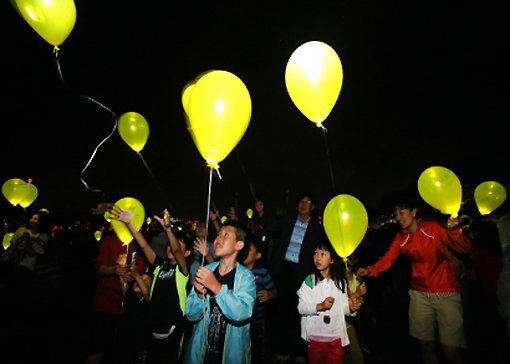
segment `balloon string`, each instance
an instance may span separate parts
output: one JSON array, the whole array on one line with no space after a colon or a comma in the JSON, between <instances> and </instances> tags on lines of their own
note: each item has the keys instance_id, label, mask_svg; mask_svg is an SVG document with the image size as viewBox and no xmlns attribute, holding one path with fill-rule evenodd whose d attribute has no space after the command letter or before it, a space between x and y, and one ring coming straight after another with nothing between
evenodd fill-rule
<instances>
[{"instance_id":1,"label":"balloon string","mask_svg":"<svg viewBox=\"0 0 510 364\"><path fill-rule=\"evenodd\" d=\"M237 147L235 147L236 152L239 162L241 166L242 171L249 185L250 191L253 198L255 202L259 200L256 197L253 186L249 178L243 163L241 158L240 155L239 151Z\"/></svg>"},{"instance_id":2,"label":"balloon string","mask_svg":"<svg viewBox=\"0 0 510 364\"><path fill-rule=\"evenodd\" d=\"M332 163L330 153L329 147L326 134L327 133L327 129L326 128L322 126L323 135L327 157L329 167L329 171L332 185L333 193L333 195L336 195L336 186L334 178Z\"/></svg>"},{"instance_id":3,"label":"balloon string","mask_svg":"<svg viewBox=\"0 0 510 364\"><path fill-rule=\"evenodd\" d=\"M54 47L53 51L55 63L56 68L60 79L64 86L71 91L74 95L78 97L86 100L95 104L99 106L113 115L115 121L114 126L112 130L95 148L91 156L85 166L81 172L80 179L87 189L93 192L102 192L102 190L90 188L83 178L84 173L90 165L98 150L102 145L105 142L112 136L117 128L118 119L116 115L112 110L101 103L87 96L79 94L70 88L65 80L63 76L59 59L58 47Z\"/></svg>"},{"instance_id":4,"label":"balloon string","mask_svg":"<svg viewBox=\"0 0 510 364\"><path fill-rule=\"evenodd\" d=\"M207 205L206 222L206 228L205 243L207 244L208 233L209 229L210 209L211 201L212 181L213 167L210 167L209 179L208 192ZM205 257L206 256L202 255L202 259L201 266L203 266L204 265Z\"/></svg>"},{"instance_id":5,"label":"balloon string","mask_svg":"<svg viewBox=\"0 0 510 364\"><path fill-rule=\"evenodd\" d=\"M138 154L148 172L152 178L154 182L160 193L161 194L163 195L165 200L166 200L166 205L169 208L172 215L175 215L176 213L175 209L169 201L168 197L165 192L161 187L151 170L142 155L141 152L136 153Z\"/></svg>"}]
</instances>

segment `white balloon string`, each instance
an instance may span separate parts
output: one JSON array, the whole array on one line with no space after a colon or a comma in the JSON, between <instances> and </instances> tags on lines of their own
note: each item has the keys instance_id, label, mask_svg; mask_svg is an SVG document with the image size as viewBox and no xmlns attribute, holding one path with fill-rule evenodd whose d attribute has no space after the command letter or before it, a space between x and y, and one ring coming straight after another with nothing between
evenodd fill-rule
<instances>
[{"instance_id":1,"label":"white balloon string","mask_svg":"<svg viewBox=\"0 0 510 364\"><path fill-rule=\"evenodd\" d=\"M113 130L97 145L88 161L85 166L81 172L80 179L87 189L93 192L103 192L99 189L93 189L87 184L83 178L85 172L91 163L97 152L99 148L105 142L112 136L117 128L118 119L116 115L112 110L101 103L87 96L82 95L77 93L69 87L63 76L59 59L58 54L58 48L54 47L53 52L55 59L55 65L60 79L64 86L70 90L75 96L79 97L95 104L112 114L115 120Z\"/></svg>"},{"instance_id":2,"label":"white balloon string","mask_svg":"<svg viewBox=\"0 0 510 364\"><path fill-rule=\"evenodd\" d=\"M333 170L331 158L326 134L328 130L324 127L322 127L323 134L326 152L329 168L329 172L331 180L333 193L333 196L336 196L336 185L335 183Z\"/></svg>"},{"instance_id":3,"label":"white balloon string","mask_svg":"<svg viewBox=\"0 0 510 364\"><path fill-rule=\"evenodd\" d=\"M211 199L212 185L212 181L213 167L210 167L209 177L208 194L207 204L206 221L205 220L206 228L205 243L207 244L208 233L209 227L210 211ZM201 263L202 267L204 265L205 257L206 256L202 255L202 261Z\"/></svg>"}]
</instances>

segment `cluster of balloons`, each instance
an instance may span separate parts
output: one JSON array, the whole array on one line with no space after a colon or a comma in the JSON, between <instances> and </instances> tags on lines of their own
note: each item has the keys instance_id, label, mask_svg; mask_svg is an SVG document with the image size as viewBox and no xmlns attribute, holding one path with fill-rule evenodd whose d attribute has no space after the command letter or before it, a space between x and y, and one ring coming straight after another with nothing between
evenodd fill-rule
<instances>
[{"instance_id":1,"label":"cluster of balloons","mask_svg":"<svg viewBox=\"0 0 510 364\"><path fill-rule=\"evenodd\" d=\"M432 166L423 171L418 180L418 190L423 200L433 207L445 214L449 214L453 217L457 217L462 201L462 188L461 183L457 176L450 170L444 167L438 166ZM482 215L489 214L501 205L506 200L506 190L500 183L493 181L487 181L478 185L475 190L474 197L477 208Z\"/></svg>"},{"instance_id":2,"label":"cluster of balloons","mask_svg":"<svg viewBox=\"0 0 510 364\"><path fill-rule=\"evenodd\" d=\"M19 205L25 208L29 206L34 202L38 195L38 190L34 184L25 182L21 179L13 178L8 180L3 184L2 188L2 192L5 198L14 206Z\"/></svg>"},{"instance_id":3,"label":"cluster of balloons","mask_svg":"<svg viewBox=\"0 0 510 364\"><path fill-rule=\"evenodd\" d=\"M220 70L215 70L203 73L185 86L182 93L182 103L189 132L199 152L206 162L208 166L217 169L221 161L225 159L241 139L249 125L252 107L250 95L244 83L235 75L229 72Z\"/></svg>"}]
</instances>

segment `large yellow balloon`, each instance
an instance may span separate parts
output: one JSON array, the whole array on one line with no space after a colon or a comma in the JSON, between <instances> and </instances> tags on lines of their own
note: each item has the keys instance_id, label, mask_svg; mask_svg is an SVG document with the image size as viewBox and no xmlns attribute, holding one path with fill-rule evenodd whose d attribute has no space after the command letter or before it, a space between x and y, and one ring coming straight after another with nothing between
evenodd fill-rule
<instances>
[{"instance_id":1,"label":"large yellow balloon","mask_svg":"<svg viewBox=\"0 0 510 364\"><path fill-rule=\"evenodd\" d=\"M25 187L27 183L19 178L13 178L6 181L2 186L2 192L4 196L11 204L15 206L21 203L25 196L27 191Z\"/></svg>"},{"instance_id":2,"label":"large yellow balloon","mask_svg":"<svg viewBox=\"0 0 510 364\"><path fill-rule=\"evenodd\" d=\"M481 214L485 215L490 213L500 206L506 199L506 190L504 186L497 182L493 181L486 181L477 186L475 190L474 195L475 202Z\"/></svg>"},{"instance_id":3,"label":"large yellow balloon","mask_svg":"<svg viewBox=\"0 0 510 364\"><path fill-rule=\"evenodd\" d=\"M196 81L189 97L188 107L189 127L192 137L200 153L210 167L217 168L219 163L228 155L241 139L248 127L251 116L251 98L245 85L238 77L231 73L224 71L212 71L204 74Z\"/></svg>"},{"instance_id":4,"label":"large yellow balloon","mask_svg":"<svg viewBox=\"0 0 510 364\"><path fill-rule=\"evenodd\" d=\"M323 218L325 231L330 241L338 255L345 259L353 253L362 240L366 233L368 226L368 216L364 205L356 198L350 195L344 194L335 197L328 202L325 209Z\"/></svg>"},{"instance_id":5,"label":"large yellow balloon","mask_svg":"<svg viewBox=\"0 0 510 364\"><path fill-rule=\"evenodd\" d=\"M134 112L127 112L122 115L119 119L118 126L118 130L121 137L134 151L138 153L142 150L146 143L148 139L149 133L149 126L146 120L143 116L138 113Z\"/></svg>"},{"instance_id":6,"label":"large yellow balloon","mask_svg":"<svg viewBox=\"0 0 510 364\"><path fill-rule=\"evenodd\" d=\"M423 200L433 207L439 210L443 213L452 215L452 217L456 217L458 214L462 200L462 189L460 181L452 171L444 167L438 166L433 166L425 170L420 176L418 180L418 190Z\"/></svg>"},{"instance_id":7,"label":"large yellow balloon","mask_svg":"<svg viewBox=\"0 0 510 364\"><path fill-rule=\"evenodd\" d=\"M73 29L76 21L76 8L73 0L16 0L15 4L19 12L24 19L39 35L49 43L56 47L65 41Z\"/></svg>"},{"instance_id":8,"label":"large yellow balloon","mask_svg":"<svg viewBox=\"0 0 510 364\"><path fill-rule=\"evenodd\" d=\"M287 90L291 99L299 110L311 121L317 124L318 127L322 127L323 121L327 118L337 101L341 89L343 78L343 71L340 59L334 49L322 42L316 41L311 41L302 45L295 50L288 61L285 73L285 79Z\"/></svg>"},{"instance_id":9,"label":"large yellow balloon","mask_svg":"<svg viewBox=\"0 0 510 364\"><path fill-rule=\"evenodd\" d=\"M117 207L123 210L132 212L131 221L136 230L139 230L143 224L145 220L145 211L143 206L137 199L129 197L121 199L114 204L114 208ZM112 219L111 221L111 225L118 237L122 242L126 244L130 243L133 239L132 235L125 223Z\"/></svg>"},{"instance_id":10,"label":"large yellow balloon","mask_svg":"<svg viewBox=\"0 0 510 364\"><path fill-rule=\"evenodd\" d=\"M23 187L25 191L25 193L22 199L19 203L23 208L25 208L29 206L34 202L38 195L38 190L36 186L30 183L26 183Z\"/></svg>"},{"instance_id":11,"label":"large yellow balloon","mask_svg":"<svg viewBox=\"0 0 510 364\"><path fill-rule=\"evenodd\" d=\"M2 246L4 250L7 250L11 243L12 238L14 234L15 233L6 233L3 237Z\"/></svg>"}]
</instances>

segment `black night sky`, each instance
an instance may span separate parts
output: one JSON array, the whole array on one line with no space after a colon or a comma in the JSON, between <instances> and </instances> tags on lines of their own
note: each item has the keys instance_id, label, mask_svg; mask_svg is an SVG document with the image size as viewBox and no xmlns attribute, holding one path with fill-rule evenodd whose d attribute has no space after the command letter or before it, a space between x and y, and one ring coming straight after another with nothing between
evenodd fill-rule
<instances>
[{"instance_id":1,"label":"black night sky","mask_svg":"<svg viewBox=\"0 0 510 364\"><path fill-rule=\"evenodd\" d=\"M258 198L272 208L282 204L287 187L292 197L305 190L314 192L322 209L333 194L322 132L299 112L286 92L284 77L286 62L296 47L310 40L321 40L334 48L343 62L344 80L339 100L325 123L337 193L348 193L360 199L368 209L376 209L383 196L416 183L422 170L438 164L454 170L467 191L487 179L503 182L508 178L507 71L505 20L495 1L435 1L423 2L393 1L308 1L276 6L277 2L207 3L174 1L166 3L131 1L113 2L76 0L77 22L70 36L60 47L59 59L68 88L59 80L51 47L5 1L1 14L3 27L2 134L3 159L0 171L1 183L11 178L32 178L40 193L33 206L68 212L88 211L100 202L131 196L140 200L150 215L171 204L177 215L202 219L205 215L208 172L185 126L180 98L183 86L202 72L213 69L228 70L242 79L251 94L253 111L250 126L235 150L219 165L222 178L213 180L213 201L223 214L233 204L237 192L239 208L244 210L253 201L249 187L250 181ZM96 105L74 96L71 90L99 101L119 115L136 110L150 122L150 139L141 153L156 178L152 178L138 156L122 141L117 131L100 149L83 177L91 187L104 190L102 194L88 192L79 177L97 144L110 133L114 124L113 116ZM0 205L6 209L9 204L4 198Z\"/></svg>"}]
</instances>

